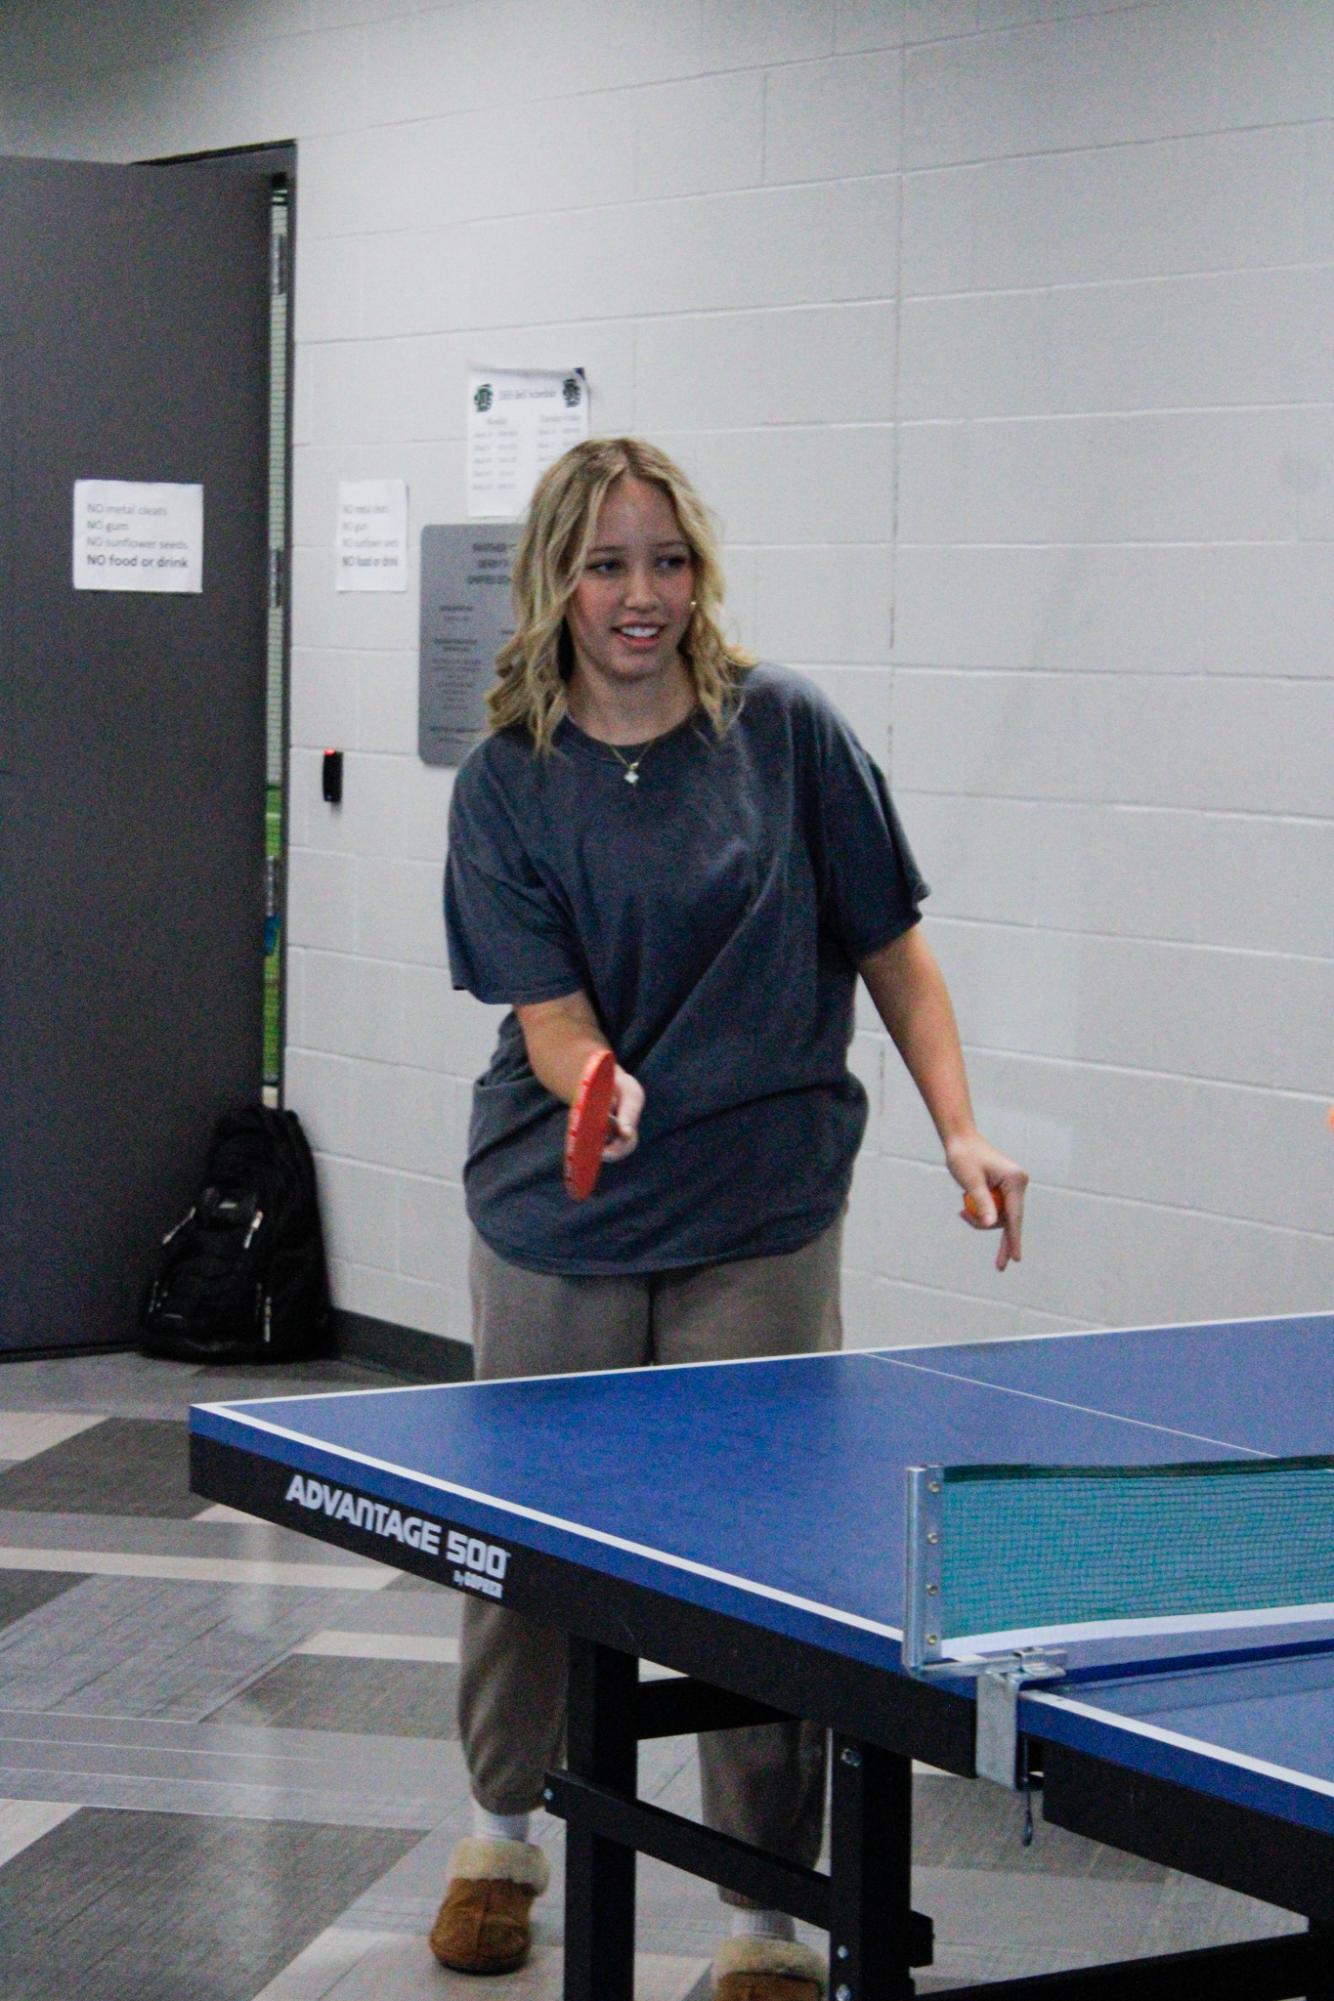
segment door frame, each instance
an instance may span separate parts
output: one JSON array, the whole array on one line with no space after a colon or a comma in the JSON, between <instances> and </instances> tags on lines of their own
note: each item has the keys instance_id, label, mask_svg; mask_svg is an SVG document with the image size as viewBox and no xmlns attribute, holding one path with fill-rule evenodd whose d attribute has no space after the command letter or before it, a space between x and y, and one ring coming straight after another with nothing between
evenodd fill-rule
<instances>
[{"instance_id":1,"label":"door frame","mask_svg":"<svg viewBox=\"0 0 1334 2001\"><path fill-rule=\"evenodd\" d=\"M273 183L285 185L288 222L285 279L287 307L283 361L284 391L283 509L281 562L278 578L281 620L281 817L278 894L281 917L278 944L280 958L277 1074L276 1089L264 1091L280 1108L285 1102L285 1067L288 983L288 906L291 740L293 433L295 406L295 277L297 262L297 201L298 145L292 140L147 158L134 163L162 168L185 167L225 171L232 164L268 170Z\"/></svg>"}]
</instances>

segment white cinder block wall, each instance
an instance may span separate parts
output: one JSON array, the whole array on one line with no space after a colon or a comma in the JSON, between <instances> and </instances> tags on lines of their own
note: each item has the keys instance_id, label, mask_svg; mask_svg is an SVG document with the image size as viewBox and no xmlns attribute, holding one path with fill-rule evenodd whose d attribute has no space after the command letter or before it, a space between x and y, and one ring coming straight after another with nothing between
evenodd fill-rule
<instances>
[{"instance_id":1,"label":"white cinder block wall","mask_svg":"<svg viewBox=\"0 0 1334 2001\"><path fill-rule=\"evenodd\" d=\"M856 1048L875 1106L848 1233L850 1338L865 1343L1328 1305L1334 1290L1334 1141L1326 1126L1334 1016L1330 620L1334 520L1334 9L1321 0L1179 0L457 0L144 0L105 11L66 0L18 0L0 14L0 148L114 160L294 138L299 142L289 1092L319 1146L341 1305L368 1315L467 1339L461 1173L470 1077L485 1060L494 1020L447 984L438 901L449 776L416 761L416 597L335 597L331 539L339 478L404 474L414 527L463 518L464 364L585 365L599 430L639 429L678 453L724 518L737 627L758 648L821 679L886 765L934 889L930 930L953 983L984 1126L1034 1171L1029 1257L1001 1280L961 1225L923 1114L869 1018ZM346 747L346 803L337 814L319 802L318 754Z\"/></svg>"}]
</instances>

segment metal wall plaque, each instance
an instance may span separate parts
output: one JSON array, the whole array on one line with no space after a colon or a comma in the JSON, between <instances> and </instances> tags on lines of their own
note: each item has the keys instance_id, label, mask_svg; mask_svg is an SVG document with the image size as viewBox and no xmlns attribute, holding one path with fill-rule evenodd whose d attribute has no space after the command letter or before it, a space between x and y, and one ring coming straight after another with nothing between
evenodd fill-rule
<instances>
[{"instance_id":1,"label":"metal wall plaque","mask_svg":"<svg viewBox=\"0 0 1334 2001\"><path fill-rule=\"evenodd\" d=\"M514 630L509 587L511 558L520 532L517 524L476 522L423 527L421 539L421 598L419 672L419 755L426 764L457 766L486 730L484 697L494 678L495 655Z\"/></svg>"}]
</instances>

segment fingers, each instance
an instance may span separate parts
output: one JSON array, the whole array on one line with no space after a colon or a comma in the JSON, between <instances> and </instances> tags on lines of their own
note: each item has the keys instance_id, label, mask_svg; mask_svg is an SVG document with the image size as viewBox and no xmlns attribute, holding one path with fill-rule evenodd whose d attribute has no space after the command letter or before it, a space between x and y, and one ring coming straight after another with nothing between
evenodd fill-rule
<instances>
[{"instance_id":1,"label":"fingers","mask_svg":"<svg viewBox=\"0 0 1334 2001\"><path fill-rule=\"evenodd\" d=\"M611 1106L607 1143L603 1151L603 1161L612 1162L623 1159L633 1152L638 1143L638 1131L646 1095L637 1080L617 1066Z\"/></svg>"},{"instance_id":2,"label":"fingers","mask_svg":"<svg viewBox=\"0 0 1334 2001\"><path fill-rule=\"evenodd\" d=\"M1003 1272L1010 1262L1020 1262L1022 1255L1022 1229L1025 1198L1026 1180L1021 1177L1013 1187L1003 1185L1003 1235L997 1252L996 1269Z\"/></svg>"},{"instance_id":3,"label":"fingers","mask_svg":"<svg viewBox=\"0 0 1334 2001\"><path fill-rule=\"evenodd\" d=\"M987 1230L998 1227L1003 1220L1004 1208L1003 1192L998 1184L995 1188L983 1182L965 1191L961 1215L974 1229Z\"/></svg>"},{"instance_id":4,"label":"fingers","mask_svg":"<svg viewBox=\"0 0 1334 2001\"><path fill-rule=\"evenodd\" d=\"M1022 1227L1027 1176L1016 1169L1000 1175L993 1181L978 1181L965 1190L961 1216L972 1228L982 1231L1000 1228L1002 1235L996 1257L996 1269L1003 1272L1011 1262L1020 1262L1022 1257Z\"/></svg>"}]
</instances>

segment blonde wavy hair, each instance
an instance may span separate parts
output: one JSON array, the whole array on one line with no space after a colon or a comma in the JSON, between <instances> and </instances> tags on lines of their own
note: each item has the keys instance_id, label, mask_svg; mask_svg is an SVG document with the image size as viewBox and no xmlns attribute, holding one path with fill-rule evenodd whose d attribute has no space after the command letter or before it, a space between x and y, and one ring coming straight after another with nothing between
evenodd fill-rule
<instances>
[{"instance_id":1,"label":"blonde wavy hair","mask_svg":"<svg viewBox=\"0 0 1334 2001\"><path fill-rule=\"evenodd\" d=\"M700 705L720 735L731 718L741 677L755 660L727 639L720 624L725 588L717 539L710 516L685 475L665 453L640 438L589 439L573 447L547 469L535 488L515 556L511 582L517 630L496 656L497 678L486 699L491 730L523 726L539 754L547 752L567 706L567 684L574 657L565 614L583 573L604 498L614 483L626 474L659 487L671 503L693 564L694 606L680 646Z\"/></svg>"}]
</instances>

